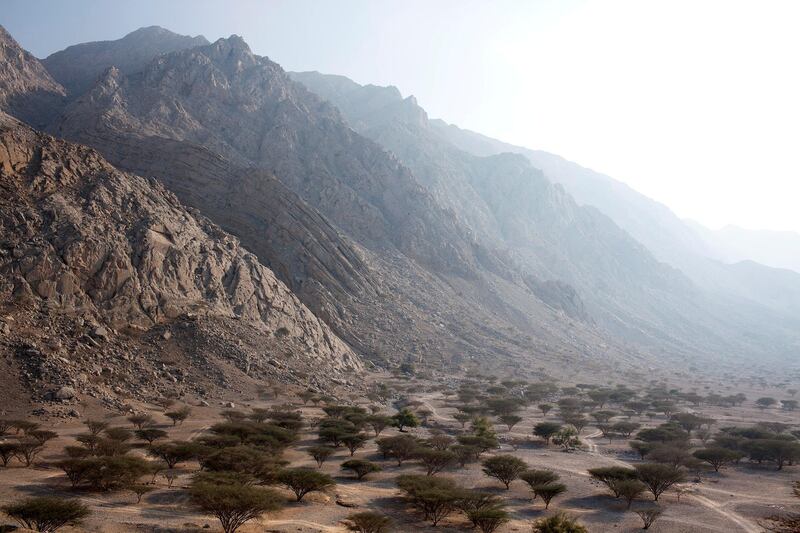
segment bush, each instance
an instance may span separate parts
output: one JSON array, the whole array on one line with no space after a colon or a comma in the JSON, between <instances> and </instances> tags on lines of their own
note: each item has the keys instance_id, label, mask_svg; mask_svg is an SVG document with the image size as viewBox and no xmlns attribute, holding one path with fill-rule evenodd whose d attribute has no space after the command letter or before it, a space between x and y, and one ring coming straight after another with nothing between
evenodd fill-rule
<instances>
[{"instance_id":1,"label":"bush","mask_svg":"<svg viewBox=\"0 0 800 533\"><path fill-rule=\"evenodd\" d=\"M498 455L484 460L482 464L484 473L489 476L497 479L503 483L508 491L511 482L519 478L520 475L528 469L528 465L522 460L517 457L509 455Z\"/></svg>"},{"instance_id":2,"label":"bush","mask_svg":"<svg viewBox=\"0 0 800 533\"><path fill-rule=\"evenodd\" d=\"M26 528L41 532L53 532L67 525L79 525L90 513L87 507L79 501L57 497L34 497L15 504L6 505L2 509L6 514L16 520Z\"/></svg>"},{"instance_id":3,"label":"bush","mask_svg":"<svg viewBox=\"0 0 800 533\"><path fill-rule=\"evenodd\" d=\"M298 503L308 492L318 491L322 491L336 484L329 475L312 470L298 468L280 471L277 475L276 480L290 489L295 493Z\"/></svg>"},{"instance_id":4,"label":"bush","mask_svg":"<svg viewBox=\"0 0 800 533\"><path fill-rule=\"evenodd\" d=\"M281 497L272 490L237 484L214 484L201 482L192 484L190 491L193 501L205 512L213 515L218 518L225 533L233 533L248 521L257 518L265 513L277 510L281 507Z\"/></svg>"},{"instance_id":5,"label":"bush","mask_svg":"<svg viewBox=\"0 0 800 533\"><path fill-rule=\"evenodd\" d=\"M349 460L341 464L341 469L349 470L353 472L358 480L360 480L368 474L381 471L382 469L379 465L365 460Z\"/></svg>"},{"instance_id":6,"label":"bush","mask_svg":"<svg viewBox=\"0 0 800 533\"><path fill-rule=\"evenodd\" d=\"M391 519L380 513L366 511L349 515L346 519L348 530L360 533L387 533L390 529L392 523Z\"/></svg>"},{"instance_id":7,"label":"bush","mask_svg":"<svg viewBox=\"0 0 800 533\"><path fill-rule=\"evenodd\" d=\"M537 520L533 525L532 529L532 533L588 533L587 528L581 525L574 519L563 513L557 513L555 515Z\"/></svg>"}]
</instances>

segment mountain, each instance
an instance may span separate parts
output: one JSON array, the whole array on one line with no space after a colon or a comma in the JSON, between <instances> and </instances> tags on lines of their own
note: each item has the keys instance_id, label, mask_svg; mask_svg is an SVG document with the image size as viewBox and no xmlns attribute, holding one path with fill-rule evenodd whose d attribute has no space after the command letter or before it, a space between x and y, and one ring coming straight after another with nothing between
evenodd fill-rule
<instances>
[{"instance_id":1,"label":"mountain","mask_svg":"<svg viewBox=\"0 0 800 533\"><path fill-rule=\"evenodd\" d=\"M155 57L142 71L127 76L111 64L90 90L70 102L50 132L94 147L119 168L160 179L185 203L198 209L238 237L353 348L376 361L412 359L420 361L485 359L512 360L527 356L554 358L553 345L572 345L578 337L604 363L606 353L627 350L599 334L590 323L570 324L561 318L566 311L579 318L583 312L581 299L570 287L515 272L509 258L477 242L392 154L350 129L337 109L291 80L276 63L253 54L241 38L235 36L207 45Z\"/></svg>"},{"instance_id":2,"label":"mountain","mask_svg":"<svg viewBox=\"0 0 800 533\"><path fill-rule=\"evenodd\" d=\"M711 230L693 221L685 221L704 241L706 245L714 256L727 263L734 263L748 260L775 268L788 269L800 274L800 234L789 231L751 230L731 225L726 226L718 230Z\"/></svg>"},{"instance_id":3,"label":"mountain","mask_svg":"<svg viewBox=\"0 0 800 533\"><path fill-rule=\"evenodd\" d=\"M398 362L501 365L522 370L529 364L574 364L576 371L588 374L626 362L633 366L729 354L775 356L791 350L795 324L756 305L744 305L709 294L680 272L658 261L648 250L597 209L582 206L521 155L497 153L484 158L466 152L444 137L413 98L403 98L395 88L362 87L341 77L327 83L335 98L316 86L310 91L268 58L255 55L240 37L234 36L210 44L155 54L136 71L120 69L101 48L116 49L114 42L99 43L85 59L77 53L63 67L81 73L86 65L106 69L83 94L73 95L48 127L50 133L94 147L118 169L158 179L181 200L236 236L353 350L382 365Z\"/></svg>"},{"instance_id":4,"label":"mountain","mask_svg":"<svg viewBox=\"0 0 800 533\"><path fill-rule=\"evenodd\" d=\"M13 353L34 390L69 386L86 393L101 391L84 377L106 364L106 378L132 393L138 376L145 380L151 399L175 384L163 378L198 376L186 385L198 393L207 392L210 382L238 387L237 381L275 376L291 382L291 371L313 371L318 384L362 368L361 360L274 275L234 238L198 214L188 210L158 182L118 171L93 150L40 134L0 112L0 315L15 325L5 331L10 342L0 343L0 351ZM168 360L178 367L163 376L160 365ZM153 373L141 373L144 368L154 368ZM140 368L124 370L132 364Z\"/></svg>"},{"instance_id":5,"label":"mountain","mask_svg":"<svg viewBox=\"0 0 800 533\"><path fill-rule=\"evenodd\" d=\"M717 270L726 268L699 255L703 241L662 205L640 201L636 192L600 175L587 179L588 170L551 155L517 148L512 155L503 143L430 119L413 97L403 98L395 87L362 86L344 77L308 72L291 76L340 108L353 128L381 144L405 162L443 205L447 205L483 242L504 241L521 265L544 279L556 279L574 286L592 316L616 335L654 346L666 343L676 351L714 350L713 345L737 338L746 347L741 353L762 349L751 341L755 331L774 333L758 337L780 353L793 350L793 312L800 301L792 296L779 301L763 297L751 285L745 290L731 289L742 281L741 273L731 272L709 284ZM580 204L583 196L592 196L602 212ZM689 278L658 260L691 272ZM547 178L556 171L560 179L554 187ZM611 220L605 216L605 198L611 206ZM577 190L576 201L567 193Z\"/></svg>"},{"instance_id":6,"label":"mountain","mask_svg":"<svg viewBox=\"0 0 800 533\"><path fill-rule=\"evenodd\" d=\"M193 37L176 34L157 26L152 26L138 29L118 40L85 43L72 46L53 54L42 60L44 67L66 90L71 97L79 96L91 87L108 66L113 65L126 74L140 71L154 57L171 52L208 44L207 40L202 36Z\"/></svg>"},{"instance_id":7,"label":"mountain","mask_svg":"<svg viewBox=\"0 0 800 533\"><path fill-rule=\"evenodd\" d=\"M20 47L19 45L4 28L0 25L0 109L6 109L15 116L35 126L42 126L51 120L61 106L66 93L64 88L52 78L48 72L34 56Z\"/></svg>"},{"instance_id":8,"label":"mountain","mask_svg":"<svg viewBox=\"0 0 800 533\"><path fill-rule=\"evenodd\" d=\"M457 147L472 154L485 156L503 153L522 153L553 182L561 184L579 203L597 207L649 249L661 260L680 268L700 282L713 284L728 277L726 264L749 260L770 267L800 271L800 236L791 232L753 231L730 226L714 232L695 222L682 220L666 206L639 193L624 183L550 153L512 145L447 123L441 120L430 120L431 124L438 134ZM736 289L727 283L726 289Z\"/></svg>"}]
</instances>

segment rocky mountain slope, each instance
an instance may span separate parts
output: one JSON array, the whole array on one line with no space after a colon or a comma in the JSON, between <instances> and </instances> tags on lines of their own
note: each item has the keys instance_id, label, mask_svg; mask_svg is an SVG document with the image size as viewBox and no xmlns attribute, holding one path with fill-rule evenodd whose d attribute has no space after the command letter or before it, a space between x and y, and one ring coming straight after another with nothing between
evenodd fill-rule
<instances>
[{"instance_id":1,"label":"rocky mountain slope","mask_svg":"<svg viewBox=\"0 0 800 533\"><path fill-rule=\"evenodd\" d=\"M79 377L102 365L102 355L90 353L115 336L120 357L105 361L112 375L131 357L138 358L149 350L139 340L158 332L162 344L187 330L194 330L193 340L175 348L187 357L181 360L179 374L209 374L215 367L201 364L185 353L214 337L230 337L231 346L220 345L202 356L216 356L249 375L269 375L272 371L270 360L275 358L296 363L330 378L362 368L359 358L280 281L235 239L201 216L184 208L174 195L157 182L118 171L93 150L61 141L34 131L6 115L0 113L0 307L16 326L5 328L10 340L1 349L33 356L21 359L23 366L32 366L39 357L47 370L46 358L24 332L45 316L58 333L45 338L64 359L51 374L34 371L38 388L56 385L81 386ZM82 349L65 351L66 345ZM236 377L225 371L228 380Z\"/></svg>"},{"instance_id":2,"label":"rocky mountain slope","mask_svg":"<svg viewBox=\"0 0 800 533\"><path fill-rule=\"evenodd\" d=\"M557 318L568 309L577 317L581 312L581 300L569 287L518 274L505 257L478 243L392 155L348 127L338 110L290 79L277 64L253 54L239 36L154 58L141 72L126 76L111 66L92 89L71 103L50 131L96 147L119 167L162 180L184 202L201 210L227 230L233 232L286 282L306 303L355 349L377 360L494 357L551 351L547 347L583 338L589 352L604 352L590 323L575 327Z\"/></svg>"},{"instance_id":3,"label":"rocky mountain slope","mask_svg":"<svg viewBox=\"0 0 800 533\"><path fill-rule=\"evenodd\" d=\"M2 26L0 26L0 109L4 109L35 126L42 126L51 120L61 106L66 93L65 89L53 79L44 67L33 55L21 48Z\"/></svg>"},{"instance_id":4,"label":"rocky mountain slope","mask_svg":"<svg viewBox=\"0 0 800 533\"><path fill-rule=\"evenodd\" d=\"M708 293L711 264L696 285L680 273L655 260L649 251L597 210L578 206L562 188L552 186L543 174L521 156L499 150L496 143L429 119L413 97L403 98L394 87L360 86L345 77L295 72L291 76L339 107L353 127L395 153L434 194L439 202L451 208L477 235L495 243L499 236L525 266L544 279L559 279L575 287L592 315L618 336L656 344L672 341L672 348L708 349L732 339L749 346L743 352L762 349L748 340L754 330L772 333L759 338L781 353L791 351L794 341L789 297L777 307L774 300L756 298L758 291L731 290ZM646 243L651 244L663 238L687 255L693 239L698 247L703 245L691 231L659 233L657 226ZM651 216L669 220L670 214L665 208ZM738 298L736 314L728 311L732 297ZM555 155L545 168L550 172L557 168ZM470 148L481 157L465 152L462 148ZM732 273L726 281L735 286ZM747 335L737 333L744 327ZM685 260L675 265L685 267ZM771 321L763 320L767 312Z\"/></svg>"}]
</instances>

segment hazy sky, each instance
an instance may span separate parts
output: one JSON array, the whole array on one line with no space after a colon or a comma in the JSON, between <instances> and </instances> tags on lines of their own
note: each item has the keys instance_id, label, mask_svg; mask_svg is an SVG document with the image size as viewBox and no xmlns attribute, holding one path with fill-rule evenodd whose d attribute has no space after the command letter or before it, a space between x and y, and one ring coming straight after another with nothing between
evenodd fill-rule
<instances>
[{"instance_id":1,"label":"hazy sky","mask_svg":"<svg viewBox=\"0 0 800 533\"><path fill-rule=\"evenodd\" d=\"M347 75L360 83L396 84L405 95L414 94L430 115L519 145L551 151L607 174L664 203L680 214L715 228L730 223L756 229L800 229L800 160L800 1L671 0L477 1L460 0L386 1L262 1L138 0L134 2L1 0L0 22L27 48L40 57L77 42L117 38L141 26L157 24L183 34L203 34L210 40L236 33L244 37L256 53L268 56L290 70L313 70Z\"/></svg>"}]
</instances>

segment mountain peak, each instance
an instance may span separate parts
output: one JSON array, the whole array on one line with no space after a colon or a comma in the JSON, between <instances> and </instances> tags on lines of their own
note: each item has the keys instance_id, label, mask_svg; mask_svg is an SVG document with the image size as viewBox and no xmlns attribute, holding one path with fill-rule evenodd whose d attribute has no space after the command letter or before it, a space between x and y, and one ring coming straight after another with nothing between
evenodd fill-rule
<instances>
[{"instance_id":1,"label":"mountain peak","mask_svg":"<svg viewBox=\"0 0 800 533\"><path fill-rule=\"evenodd\" d=\"M172 52L208 45L209 41L205 37L181 35L159 26L146 26L138 29L117 40L91 42L75 45L50 55L42 61L50 74L66 88L70 97L75 98L89 90L100 75L112 66L117 67L122 74L127 75L139 72L155 57Z\"/></svg>"},{"instance_id":2,"label":"mountain peak","mask_svg":"<svg viewBox=\"0 0 800 533\"><path fill-rule=\"evenodd\" d=\"M174 32L170 30L157 25L152 25L139 28L125 35L121 40L127 40L146 37L147 38L157 37L162 38L184 38L189 37ZM191 38L197 40L203 40L207 42L204 36L199 35Z\"/></svg>"}]
</instances>

